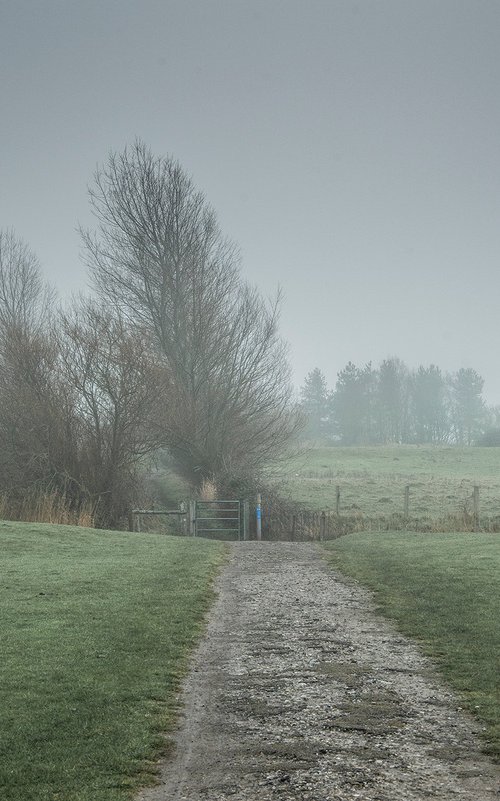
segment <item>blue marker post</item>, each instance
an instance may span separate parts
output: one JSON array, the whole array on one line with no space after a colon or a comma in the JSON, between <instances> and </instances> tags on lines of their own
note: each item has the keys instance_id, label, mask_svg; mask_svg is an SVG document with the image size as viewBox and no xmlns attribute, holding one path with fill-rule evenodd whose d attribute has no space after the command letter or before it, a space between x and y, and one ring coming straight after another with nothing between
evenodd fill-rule
<instances>
[{"instance_id":1,"label":"blue marker post","mask_svg":"<svg viewBox=\"0 0 500 801\"><path fill-rule=\"evenodd\" d=\"M262 537L261 522L261 495L259 494L257 495L256 516L256 539L260 541Z\"/></svg>"}]
</instances>

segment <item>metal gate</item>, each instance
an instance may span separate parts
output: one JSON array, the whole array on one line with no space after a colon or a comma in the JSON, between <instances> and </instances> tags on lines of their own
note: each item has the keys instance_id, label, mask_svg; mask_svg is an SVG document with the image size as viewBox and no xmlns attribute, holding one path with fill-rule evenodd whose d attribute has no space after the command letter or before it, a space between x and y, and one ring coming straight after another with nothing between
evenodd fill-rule
<instances>
[{"instance_id":1,"label":"metal gate","mask_svg":"<svg viewBox=\"0 0 500 801\"><path fill-rule=\"evenodd\" d=\"M221 500L205 501L195 500L194 505L194 536L206 537L216 539L240 539L245 538L242 504L239 500Z\"/></svg>"}]
</instances>

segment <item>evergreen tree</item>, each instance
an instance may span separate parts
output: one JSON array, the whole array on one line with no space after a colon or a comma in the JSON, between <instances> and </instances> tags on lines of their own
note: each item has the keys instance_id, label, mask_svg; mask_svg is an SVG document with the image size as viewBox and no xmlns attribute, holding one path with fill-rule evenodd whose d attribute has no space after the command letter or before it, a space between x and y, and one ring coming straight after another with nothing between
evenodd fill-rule
<instances>
[{"instance_id":1,"label":"evergreen tree","mask_svg":"<svg viewBox=\"0 0 500 801\"><path fill-rule=\"evenodd\" d=\"M435 443L447 441L450 431L450 425L447 404L447 390L445 380L439 367L432 364L428 367L420 366L413 376L411 381L413 413L416 442L421 443Z\"/></svg>"},{"instance_id":2,"label":"evergreen tree","mask_svg":"<svg viewBox=\"0 0 500 801\"><path fill-rule=\"evenodd\" d=\"M478 373L471 368L462 368L451 378L452 406L453 420L457 442L471 446L480 433L484 419L485 408L482 393L484 381Z\"/></svg>"},{"instance_id":3,"label":"evergreen tree","mask_svg":"<svg viewBox=\"0 0 500 801\"><path fill-rule=\"evenodd\" d=\"M329 396L327 384L325 377L319 368L315 368L306 376L304 384L300 391L301 399L301 405L306 417L306 426L304 431L306 438L317 439L322 439L328 434L329 414Z\"/></svg>"},{"instance_id":4,"label":"evergreen tree","mask_svg":"<svg viewBox=\"0 0 500 801\"><path fill-rule=\"evenodd\" d=\"M332 407L335 429L344 444L348 445L357 444L365 444L373 441L374 437L373 412L375 379L376 375L369 362L363 369L357 367L350 361L343 370L338 373L336 385L332 400Z\"/></svg>"},{"instance_id":5,"label":"evergreen tree","mask_svg":"<svg viewBox=\"0 0 500 801\"><path fill-rule=\"evenodd\" d=\"M378 430L378 440L383 443L402 443L408 435L409 420L408 399L408 371L406 365L400 360L396 358L390 358L382 362L378 371L378 377L376 399Z\"/></svg>"}]
</instances>

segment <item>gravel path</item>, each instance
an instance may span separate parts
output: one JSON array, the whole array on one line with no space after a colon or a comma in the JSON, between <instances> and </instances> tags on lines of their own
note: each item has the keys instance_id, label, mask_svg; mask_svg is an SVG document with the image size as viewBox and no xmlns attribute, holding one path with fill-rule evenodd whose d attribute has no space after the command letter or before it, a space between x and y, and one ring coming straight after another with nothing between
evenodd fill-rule
<instances>
[{"instance_id":1,"label":"gravel path","mask_svg":"<svg viewBox=\"0 0 500 801\"><path fill-rule=\"evenodd\" d=\"M317 547L306 543L234 543L230 561L218 582L218 596L205 637L197 651L184 693L185 709L178 735L176 755L163 766L160 786L141 792L137 801L296 801L423 801L491 801L500 798L499 769L480 753L475 724L462 712L455 697L439 683L429 662L415 646L374 613L370 593L328 569Z\"/></svg>"}]
</instances>

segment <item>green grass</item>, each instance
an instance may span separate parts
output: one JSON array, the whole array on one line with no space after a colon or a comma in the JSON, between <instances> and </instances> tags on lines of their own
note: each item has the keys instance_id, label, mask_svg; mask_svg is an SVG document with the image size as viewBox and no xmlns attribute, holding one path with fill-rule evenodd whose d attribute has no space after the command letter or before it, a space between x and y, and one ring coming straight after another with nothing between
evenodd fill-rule
<instances>
[{"instance_id":1,"label":"green grass","mask_svg":"<svg viewBox=\"0 0 500 801\"><path fill-rule=\"evenodd\" d=\"M138 786L152 780L159 751L166 748L162 734L172 723L180 680L186 668L188 655L198 635L211 597L210 580L224 556L223 544L144 534L140 535L36 524L0 523L0 796L3 801L121 801Z\"/></svg>"},{"instance_id":2,"label":"green grass","mask_svg":"<svg viewBox=\"0 0 500 801\"><path fill-rule=\"evenodd\" d=\"M331 562L344 573L353 577L373 589L382 612L395 620L401 631L421 641L425 651L435 658L439 667L448 683L462 694L465 704L485 725L486 750L498 759L500 752L500 534L459 534L369 533L364 532L347 536L325 545Z\"/></svg>"},{"instance_id":3,"label":"green grass","mask_svg":"<svg viewBox=\"0 0 500 801\"><path fill-rule=\"evenodd\" d=\"M302 466L305 471L336 471L338 466L343 471L365 472L391 475L397 472L410 475L429 474L444 477L496 477L500 461L500 448L433 445L388 445L384 446L334 447L323 447L313 448L297 458L297 464Z\"/></svg>"},{"instance_id":4,"label":"green grass","mask_svg":"<svg viewBox=\"0 0 500 801\"><path fill-rule=\"evenodd\" d=\"M428 446L406 446L396 446L315 448L292 460L285 479L286 492L305 509L335 509L336 497L336 486L340 486L340 508L342 514L362 516L374 521L390 521L391 517L403 514L405 486L410 484L410 518L430 528L434 527L434 521L443 521L448 517L467 522L472 512L472 494L474 485L479 485L481 516L485 526L500 524L500 448Z\"/></svg>"}]
</instances>

